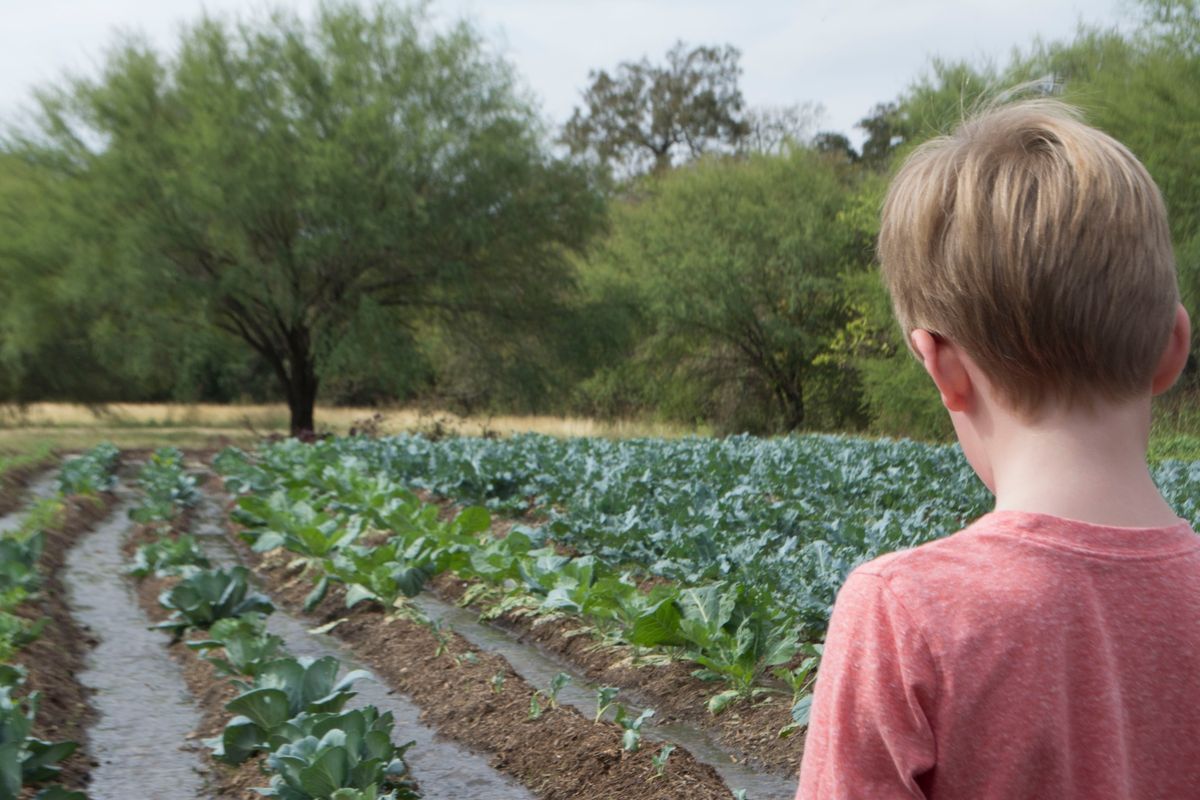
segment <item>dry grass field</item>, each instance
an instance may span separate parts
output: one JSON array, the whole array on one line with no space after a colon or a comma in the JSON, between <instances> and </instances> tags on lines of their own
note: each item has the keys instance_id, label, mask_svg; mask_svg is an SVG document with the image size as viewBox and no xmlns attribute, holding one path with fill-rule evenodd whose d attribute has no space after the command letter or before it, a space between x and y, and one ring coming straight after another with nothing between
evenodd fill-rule
<instances>
[{"instance_id":1,"label":"dry grass field","mask_svg":"<svg viewBox=\"0 0 1200 800\"><path fill-rule=\"evenodd\" d=\"M62 403L34 403L22 407L0 404L0 450L20 452L49 443L59 449L72 450L88 447L101 441L110 441L120 447L153 447L165 445L200 447L250 443L272 434L287 434L289 416L285 405L144 404L114 404L91 406ZM522 432L534 432L560 436L598 436L622 438L641 436L672 437L705 431L652 422L629 421L607 422L584 418L537 416L462 417L446 412L425 412L412 409L337 408L321 407L316 414L318 429L341 435L379 414L378 431L384 433L415 431L478 435L487 433L504 436Z\"/></svg>"}]
</instances>

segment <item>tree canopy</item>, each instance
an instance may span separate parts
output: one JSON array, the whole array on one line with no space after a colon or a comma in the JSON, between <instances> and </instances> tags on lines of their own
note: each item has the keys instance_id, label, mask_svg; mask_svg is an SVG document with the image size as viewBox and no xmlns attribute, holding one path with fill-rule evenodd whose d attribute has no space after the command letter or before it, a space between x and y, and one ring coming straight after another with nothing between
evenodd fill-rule
<instances>
[{"instance_id":1,"label":"tree canopy","mask_svg":"<svg viewBox=\"0 0 1200 800\"><path fill-rule=\"evenodd\" d=\"M655 64L644 58L635 62L622 62L611 75L607 70L592 71L589 76L590 84L584 93L584 108L577 108L563 130L563 140L576 153L590 152L632 174L653 170L660 173L675 164L681 156L691 159L708 152L734 149L750 129L743 115L744 100L737 82L741 72L738 49L731 47L700 46L689 48L680 41L667 54L665 64Z\"/></svg>"},{"instance_id":2,"label":"tree canopy","mask_svg":"<svg viewBox=\"0 0 1200 800\"><path fill-rule=\"evenodd\" d=\"M587 170L551 155L544 131L506 64L492 56L467 24L437 32L420 11L381 4L369 13L349 4L326 4L309 27L288 13L231 24L209 17L183 31L177 57L167 58L143 43L126 40L111 52L98 80L77 79L43 93L36 126L10 143L9 152L49 184L66 184L76 218L88 222L69 257L73 285L88 285L115 305L172 313L218 329L244 342L270 366L292 410L292 430L312 429L320 352L336 348L364 300L401 311L390 320L409 327L431 319L528 318L552 307L572 279L564 254L583 245L600 222L602 208Z\"/></svg>"}]
</instances>

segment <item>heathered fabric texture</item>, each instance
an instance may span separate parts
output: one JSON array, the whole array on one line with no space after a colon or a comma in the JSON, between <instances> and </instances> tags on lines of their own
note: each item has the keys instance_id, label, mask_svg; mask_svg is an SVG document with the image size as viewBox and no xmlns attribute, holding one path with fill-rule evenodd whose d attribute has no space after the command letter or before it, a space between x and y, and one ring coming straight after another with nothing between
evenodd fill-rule
<instances>
[{"instance_id":1,"label":"heathered fabric texture","mask_svg":"<svg viewBox=\"0 0 1200 800\"><path fill-rule=\"evenodd\" d=\"M992 512L953 536L910 550L886 555L854 570L837 597L819 673L797 799L928 798L939 800L1075 800L1200 798L1200 540L1183 520L1175 527L1148 529L1105 527L1036 513Z\"/></svg>"}]
</instances>

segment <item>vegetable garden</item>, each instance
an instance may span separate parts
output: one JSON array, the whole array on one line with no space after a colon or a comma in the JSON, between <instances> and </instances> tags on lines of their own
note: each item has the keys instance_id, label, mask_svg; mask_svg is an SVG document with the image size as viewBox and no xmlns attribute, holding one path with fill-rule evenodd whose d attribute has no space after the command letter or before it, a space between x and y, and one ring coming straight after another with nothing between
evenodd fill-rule
<instances>
[{"instance_id":1,"label":"vegetable garden","mask_svg":"<svg viewBox=\"0 0 1200 800\"><path fill-rule=\"evenodd\" d=\"M815 437L608 441L525 436L502 439L400 437L268 442L252 451L122 453L104 446L50 467L44 452L38 469L11 482L24 499L0 526L0 798L81 798L157 796L153 775L118 776L127 742L112 726L162 704L173 680L194 714L176 734L146 721L163 775L198 773L197 797L368 800L478 796L524 798L790 798L826 624L838 588L852 567L881 553L947 535L987 509L988 498L955 449L901 442ZM134 647L133 628L146 635L165 677L133 698L104 665ZM1182 515L1194 521L1200 469L1188 462L1162 462L1155 477ZM91 660L86 686L73 678Z\"/></svg>"}]
</instances>

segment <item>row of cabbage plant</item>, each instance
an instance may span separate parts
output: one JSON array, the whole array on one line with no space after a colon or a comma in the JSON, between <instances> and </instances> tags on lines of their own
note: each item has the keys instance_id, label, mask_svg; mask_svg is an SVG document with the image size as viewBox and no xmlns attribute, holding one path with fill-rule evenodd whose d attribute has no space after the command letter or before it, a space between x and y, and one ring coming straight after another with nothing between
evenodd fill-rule
<instances>
[{"instance_id":1,"label":"row of cabbage plant","mask_svg":"<svg viewBox=\"0 0 1200 800\"><path fill-rule=\"evenodd\" d=\"M235 766L260 753L265 755L264 770L271 775L270 784L257 790L263 796L300 800L405 800L418 797L403 757L411 742L398 747L391 741L392 717L371 706L346 711L345 703L355 695L351 686L365 674L353 671L339 680L340 664L335 658L297 659L284 654L282 640L266 631L265 619L275 608L268 598L252 588L246 568L213 569L191 536L158 527L159 536L139 547L130 571L136 576L180 577L158 600L172 615L157 626L184 640L237 687L239 693L225 707L232 715L221 735L207 742L215 758ZM182 478L182 459L162 450L145 467L138 483L156 495L137 508L154 510L154 514L132 514L147 521L168 521L196 499L178 489L196 484Z\"/></svg>"},{"instance_id":2,"label":"row of cabbage plant","mask_svg":"<svg viewBox=\"0 0 1200 800\"><path fill-rule=\"evenodd\" d=\"M546 528L516 525L503 536L492 535L489 511L471 506L444 520L436 507L385 476L368 475L354 461L326 465L317 480L297 479L294 471L276 470L241 451L227 450L216 461L230 488L242 493L233 515L254 550L288 549L316 584L306 605L315 607L333 583L344 584L346 607L370 600L390 609L418 593L429 578L448 570L476 583L465 598L499 613L576 615L607 641L695 663L694 676L717 683L707 705L716 714L734 702L771 693L791 694L792 722L780 732L785 736L806 723L820 644L800 642L798 621L778 606L770 595L740 581L715 581L693 586L661 581L644 591L637 572L618 569L592 555L564 555L550 545Z\"/></svg>"},{"instance_id":3,"label":"row of cabbage plant","mask_svg":"<svg viewBox=\"0 0 1200 800\"><path fill-rule=\"evenodd\" d=\"M76 751L78 744L70 741L46 741L35 736L34 732L41 695L38 691L28 691L28 673L15 662L21 651L39 638L48 622L46 618L32 619L22 611L39 598L46 585L40 566L45 543L45 530L63 524L65 509L63 498L68 495L94 497L112 487L119 453L112 445L101 445L65 462L60 471L58 496L33 503L19 527L0 535L0 800L15 800L31 787L40 787L34 796L39 800L83 800L85 794L67 790L57 785L44 785L60 778L60 763Z\"/></svg>"}]
</instances>

